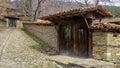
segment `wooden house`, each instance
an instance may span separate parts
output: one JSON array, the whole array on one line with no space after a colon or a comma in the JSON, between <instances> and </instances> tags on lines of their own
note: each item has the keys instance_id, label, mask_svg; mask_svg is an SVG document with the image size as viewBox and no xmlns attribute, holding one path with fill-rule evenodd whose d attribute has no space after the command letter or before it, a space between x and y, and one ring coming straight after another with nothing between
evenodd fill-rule
<instances>
[{"instance_id":1,"label":"wooden house","mask_svg":"<svg viewBox=\"0 0 120 68\"><path fill-rule=\"evenodd\" d=\"M22 21L25 21L24 15L20 15L12 14L9 14L5 15L1 15L1 19L0 17L1 21L1 25L5 27L9 27L22 28ZM24 19L23 20L23 18L24 18Z\"/></svg>"},{"instance_id":2,"label":"wooden house","mask_svg":"<svg viewBox=\"0 0 120 68\"><path fill-rule=\"evenodd\" d=\"M27 23L23 23L24 29L29 32L36 36L40 39L46 43L50 46L54 48L55 50L59 52L59 54L74 56L85 57L94 57L93 48L93 34L91 30L92 21L96 19L100 19L113 16L112 15L112 14L105 9L101 8L103 7L101 6L97 5L99 6L93 6L81 8L75 9L68 11L62 12L52 15L40 17L40 19L45 20L49 20L46 22L41 22ZM49 21L51 22L48 22Z\"/></svg>"},{"instance_id":3,"label":"wooden house","mask_svg":"<svg viewBox=\"0 0 120 68\"><path fill-rule=\"evenodd\" d=\"M6 26L9 27L17 27L17 25L19 22L18 23L19 19L19 18L14 16L8 15L3 17L7 18L5 19L7 20L6 24L7 22Z\"/></svg>"},{"instance_id":4,"label":"wooden house","mask_svg":"<svg viewBox=\"0 0 120 68\"><path fill-rule=\"evenodd\" d=\"M65 54L78 56L85 57L90 57L92 53L92 34L90 30L90 27L92 23L92 20L96 19L100 19L112 16L112 15L100 6L91 6L93 7L89 7L81 8L77 9L64 12L53 15L42 17L41 18L41 19L46 20L48 20L54 22L54 26L55 25L59 26L57 28L59 43L58 45L59 51L61 54L65 53Z\"/></svg>"},{"instance_id":5,"label":"wooden house","mask_svg":"<svg viewBox=\"0 0 120 68\"><path fill-rule=\"evenodd\" d=\"M0 16L1 26L8 27L14 27L21 28L22 23L20 22L23 16L24 18L24 15L19 12L17 12L17 10L13 8L1 7L0 8L1 12L0 10Z\"/></svg>"}]
</instances>

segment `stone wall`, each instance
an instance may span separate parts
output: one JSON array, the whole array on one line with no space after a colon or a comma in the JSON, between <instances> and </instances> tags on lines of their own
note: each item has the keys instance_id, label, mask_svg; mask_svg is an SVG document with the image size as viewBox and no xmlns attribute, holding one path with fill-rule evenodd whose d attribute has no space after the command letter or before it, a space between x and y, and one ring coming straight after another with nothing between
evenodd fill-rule
<instances>
[{"instance_id":1,"label":"stone wall","mask_svg":"<svg viewBox=\"0 0 120 68\"><path fill-rule=\"evenodd\" d=\"M43 25L29 24L23 24L23 28L30 33L35 36L39 39L41 40L48 45L56 50L58 50L57 45L57 32L54 26L50 25Z\"/></svg>"},{"instance_id":2,"label":"stone wall","mask_svg":"<svg viewBox=\"0 0 120 68\"><path fill-rule=\"evenodd\" d=\"M92 44L93 48L92 52L93 50L93 58L101 60L104 60L108 57L106 56L107 50L107 45L106 47L107 43L107 34L102 32L93 32L93 37L92 42L93 40Z\"/></svg>"},{"instance_id":3,"label":"stone wall","mask_svg":"<svg viewBox=\"0 0 120 68\"><path fill-rule=\"evenodd\" d=\"M108 60L117 61L119 60L120 62L120 33L116 34L117 33L107 33L107 42L108 40L107 44L108 46L107 50L111 55L112 56L108 56ZM115 35L117 36L114 36Z\"/></svg>"},{"instance_id":4,"label":"stone wall","mask_svg":"<svg viewBox=\"0 0 120 68\"><path fill-rule=\"evenodd\" d=\"M5 21L1 21L0 19L0 27L5 27L6 26L6 22Z\"/></svg>"},{"instance_id":5,"label":"stone wall","mask_svg":"<svg viewBox=\"0 0 120 68\"><path fill-rule=\"evenodd\" d=\"M17 19L16 28L23 28L23 26L22 21L18 20Z\"/></svg>"},{"instance_id":6,"label":"stone wall","mask_svg":"<svg viewBox=\"0 0 120 68\"><path fill-rule=\"evenodd\" d=\"M100 32L93 32L93 41L92 39L93 43L92 41L93 47L93 58L102 60L111 61L116 61L120 60L120 33L115 34L117 33L106 32L102 32L98 31Z\"/></svg>"}]
</instances>

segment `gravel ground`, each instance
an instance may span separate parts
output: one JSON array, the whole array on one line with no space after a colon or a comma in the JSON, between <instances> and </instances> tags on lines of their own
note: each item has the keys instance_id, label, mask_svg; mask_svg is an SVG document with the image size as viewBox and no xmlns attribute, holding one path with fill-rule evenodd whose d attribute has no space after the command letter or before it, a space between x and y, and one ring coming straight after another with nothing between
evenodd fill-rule
<instances>
[{"instance_id":1,"label":"gravel ground","mask_svg":"<svg viewBox=\"0 0 120 68\"><path fill-rule=\"evenodd\" d=\"M0 68L56 68L56 63L48 60L47 55L40 51L32 47L37 47L39 44L40 46L40 44L36 42L23 31L19 29L3 29L1 30L0 31Z\"/></svg>"}]
</instances>

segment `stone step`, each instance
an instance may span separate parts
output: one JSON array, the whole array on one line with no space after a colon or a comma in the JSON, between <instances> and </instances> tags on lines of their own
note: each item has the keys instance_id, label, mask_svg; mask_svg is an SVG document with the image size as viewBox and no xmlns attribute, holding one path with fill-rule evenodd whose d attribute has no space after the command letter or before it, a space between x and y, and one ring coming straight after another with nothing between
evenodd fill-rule
<instances>
[{"instance_id":1,"label":"stone step","mask_svg":"<svg viewBox=\"0 0 120 68\"><path fill-rule=\"evenodd\" d=\"M64 68L114 68L114 64L110 62L100 61L102 60L97 60L89 58L79 58L67 56L59 55L55 56L50 56L49 59L53 61L54 61L60 65Z\"/></svg>"}]
</instances>

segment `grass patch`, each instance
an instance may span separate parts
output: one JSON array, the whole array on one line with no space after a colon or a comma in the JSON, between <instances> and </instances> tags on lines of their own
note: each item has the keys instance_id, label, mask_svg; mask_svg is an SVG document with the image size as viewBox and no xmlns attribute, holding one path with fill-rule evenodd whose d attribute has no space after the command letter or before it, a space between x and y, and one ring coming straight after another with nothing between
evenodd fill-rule
<instances>
[{"instance_id":1,"label":"grass patch","mask_svg":"<svg viewBox=\"0 0 120 68\"><path fill-rule=\"evenodd\" d=\"M49 55L49 47L48 49L45 45L38 43L40 44L36 45L30 46L31 48L36 50L44 54L45 54Z\"/></svg>"},{"instance_id":2,"label":"grass patch","mask_svg":"<svg viewBox=\"0 0 120 68\"><path fill-rule=\"evenodd\" d=\"M44 54L47 54L47 55L55 55L55 54L58 54L57 51L54 50L54 48L52 48L45 43L43 41L37 38L36 36L34 36L34 35L26 31L25 31L28 35L30 37L31 40L28 41L31 42L34 40L35 42L37 42L38 44L30 46L30 48L34 49ZM31 41L31 40L33 40Z\"/></svg>"}]
</instances>

